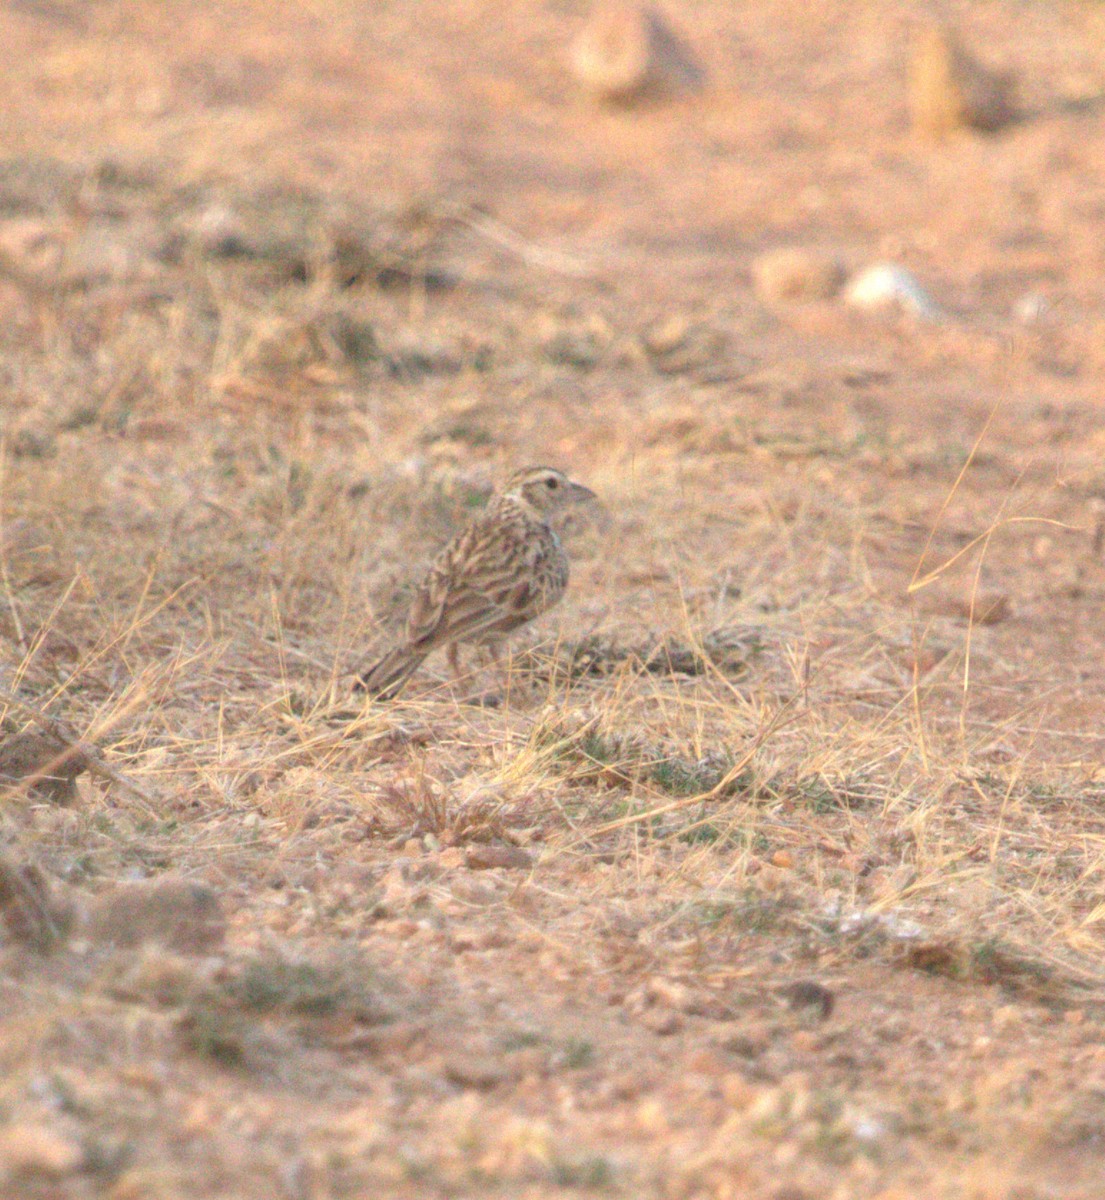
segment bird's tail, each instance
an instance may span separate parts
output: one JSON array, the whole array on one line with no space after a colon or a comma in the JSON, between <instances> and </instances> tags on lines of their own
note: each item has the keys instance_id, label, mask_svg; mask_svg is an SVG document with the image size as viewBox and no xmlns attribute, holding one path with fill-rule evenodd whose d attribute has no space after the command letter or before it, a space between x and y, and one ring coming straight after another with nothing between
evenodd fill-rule
<instances>
[{"instance_id":1,"label":"bird's tail","mask_svg":"<svg viewBox=\"0 0 1105 1200\"><path fill-rule=\"evenodd\" d=\"M390 700L396 696L428 654L400 645L387 653L361 675L356 685L356 690L366 692L375 699Z\"/></svg>"}]
</instances>

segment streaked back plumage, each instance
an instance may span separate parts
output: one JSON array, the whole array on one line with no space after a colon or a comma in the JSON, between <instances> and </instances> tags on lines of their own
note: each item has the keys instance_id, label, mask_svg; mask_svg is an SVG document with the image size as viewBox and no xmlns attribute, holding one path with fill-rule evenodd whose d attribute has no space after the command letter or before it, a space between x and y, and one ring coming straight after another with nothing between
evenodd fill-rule
<instances>
[{"instance_id":1,"label":"streaked back plumage","mask_svg":"<svg viewBox=\"0 0 1105 1200\"><path fill-rule=\"evenodd\" d=\"M492 645L552 607L562 597L569 580L569 560L548 518L560 509L593 498L594 494L551 467L530 467L515 473L481 513L437 555L418 589L407 615L401 642L364 673L358 686L378 698L394 697L421 663L435 648L463 644Z\"/></svg>"}]
</instances>

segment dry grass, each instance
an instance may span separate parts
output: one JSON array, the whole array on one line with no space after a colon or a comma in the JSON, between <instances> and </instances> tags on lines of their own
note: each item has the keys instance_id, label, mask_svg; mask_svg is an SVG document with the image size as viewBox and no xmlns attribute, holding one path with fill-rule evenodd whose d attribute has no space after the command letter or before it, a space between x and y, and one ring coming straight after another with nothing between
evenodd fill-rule
<instances>
[{"instance_id":1,"label":"dry grass","mask_svg":"<svg viewBox=\"0 0 1105 1200\"><path fill-rule=\"evenodd\" d=\"M1105 867L1097 773L1042 753L1047 695L1019 696L1002 641L1005 623L970 625L970 591L953 615L919 614L878 581L871 557L888 536L862 505L776 493L745 514L732 559L718 556L730 536L725 505L665 484L669 468L638 453L637 476L600 475L611 524L574 533L578 582L553 638L515 652L504 675L445 684L426 671L400 703L358 708L346 683L420 559L487 496L486 473L430 462L404 472L342 460L333 447L259 450L242 418L233 447L206 420L164 446L88 428L59 436L55 457L5 459L7 522L21 537L3 563L11 723L26 725L29 705L64 720L139 792L87 776L71 809L10 796L3 827L6 852L85 892L132 873L186 872L223 890L235 920L222 966L148 959L148 950L22 965L6 986L19 1017L9 1031L8 1108L35 1121L27 1073L58 1070L59 1020L82 1045L116 1045L114 1066L93 1067L84 1050L65 1052L67 1085L93 1088L66 1123L116 1149L81 1159L80 1178L145 1179L157 1144L132 1127L121 1150L106 1104L137 1075L173 1061L174 1095L210 1087L246 1097L263 1081L285 1097L263 1118L274 1139L291 1137L287 1105L311 1093L321 1115L346 1104L311 1081L326 1055L350 1097L360 1089L351 1046L380 1046L372 1077L406 1078L408 1054L460 1090L403 1133L376 1109L354 1133L308 1123L295 1150L336 1194L399 1186L390 1171L443 1188L475 1169L500 1186L632 1190L672 1177L646 1147L668 1142L674 1112L707 1099L633 1100L640 1124L632 1166L605 1136L579 1138L572 1120L521 1117L508 1097L535 1062L540 1080L583 1071L634 1093L605 1008L619 993L638 1040L701 1046L702 1071L722 1070L731 1114L687 1151L679 1176L703 1182L751 1165L730 1147L738 1129L758 1147L795 1145L814 1162L803 1177L826 1178L858 1156L911 1156L936 1140L997 1157L1028 1127L1043 1144L1088 1138L1085 1110L1059 1110L970 1093L970 1135L951 1131L947 1105L915 1084L818 1080L777 1039L859 1038L853 1007L865 992L913 999L926 976L1004 1013L1003 1040L1075 1014L1092 1023L1105 996L1097 880ZM549 1023L551 997L599 970L603 1005L507 1051L500 1016L473 1012L452 964L490 951L524 973L546 964L513 1021ZM524 847L530 867L482 878L465 867L472 844ZM159 1187L198 1187L208 1168L188 1154L157 1175ZM195 1117L226 1171L251 1154ZM349 968L340 957L363 944L380 966ZM113 1042L127 1025L143 1029L140 1052ZM797 980L793 1013L780 987ZM558 1059L547 1038L575 1045ZM468 1010L460 1042L447 1031Z\"/></svg>"}]
</instances>

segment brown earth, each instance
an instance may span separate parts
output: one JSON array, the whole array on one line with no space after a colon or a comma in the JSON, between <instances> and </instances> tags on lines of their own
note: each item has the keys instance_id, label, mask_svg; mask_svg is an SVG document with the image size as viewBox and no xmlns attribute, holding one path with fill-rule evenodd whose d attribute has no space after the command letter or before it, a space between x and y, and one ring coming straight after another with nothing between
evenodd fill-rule
<instances>
[{"instance_id":1,"label":"brown earth","mask_svg":"<svg viewBox=\"0 0 1105 1200\"><path fill-rule=\"evenodd\" d=\"M702 3L669 13L709 77L702 92L606 110L580 92L566 67L583 2L114 4L19 0L0 11L0 401L4 425L0 490L0 735L13 739L57 720L100 754L58 802L10 772L0 819L0 1192L6 1197L522 1197L1100 1197L1105 1166L1103 650L1105 243L1101 237L1105 16L1095 5L945 4L939 12L981 62L1016 79L1018 120L1000 132L921 142L909 132L908 46L932 7ZM417 569L513 466L551 460L600 493L606 509L567 530L575 577L566 602L515 645L508 671L451 683L433 659L398 703L368 705L350 694L350 675L379 645ZM757 256L791 246L854 270L885 259L912 271L940 309L938 320L856 311L837 298L760 301L752 284ZM182 939L171 896L195 897L204 938ZM118 928L147 920L138 881L166 878L144 934Z\"/></svg>"}]
</instances>

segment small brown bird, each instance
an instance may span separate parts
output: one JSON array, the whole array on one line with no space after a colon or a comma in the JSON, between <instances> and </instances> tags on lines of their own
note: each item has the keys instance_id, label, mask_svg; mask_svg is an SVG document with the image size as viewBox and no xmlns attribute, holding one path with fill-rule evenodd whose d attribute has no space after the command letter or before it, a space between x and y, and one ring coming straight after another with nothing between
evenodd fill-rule
<instances>
[{"instance_id":1,"label":"small brown bird","mask_svg":"<svg viewBox=\"0 0 1105 1200\"><path fill-rule=\"evenodd\" d=\"M362 674L357 688L383 700L394 697L422 662L433 650L446 645L452 670L458 674L458 646L463 643L487 646L496 659L499 642L508 634L542 614L561 598L569 580L569 561L549 518L560 509L596 498L594 493L554 468L538 466L516 472L484 511L439 553L417 591L407 616L400 643Z\"/></svg>"}]
</instances>

